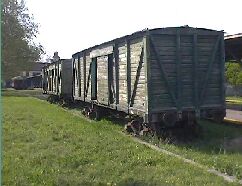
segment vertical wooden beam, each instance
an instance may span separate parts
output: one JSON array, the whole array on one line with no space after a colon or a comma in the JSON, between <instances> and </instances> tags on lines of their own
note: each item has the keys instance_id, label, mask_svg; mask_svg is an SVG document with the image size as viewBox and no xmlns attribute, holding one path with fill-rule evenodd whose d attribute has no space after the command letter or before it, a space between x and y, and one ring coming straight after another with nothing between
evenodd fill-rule
<instances>
[{"instance_id":1,"label":"vertical wooden beam","mask_svg":"<svg viewBox=\"0 0 242 186\"><path fill-rule=\"evenodd\" d=\"M126 75L127 83L127 103L129 106L129 102L131 94L131 66L130 51L130 42L127 38L126 41L126 47L127 51L126 56L127 66L126 71L127 77Z\"/></svg>"},{"instance_id":2,"label":"vertical wooden beam","mask_svg":"<svg viewBox=\"0 0 242 186\"><path fill-rule=\"evenodd\" d=\"M75 61L76 61L75 57L73 57L73 94L76 98L75 88L76 84L76 73L75 75L76 71L76 65Z\"/></svg>"},{"instance_id":3,"label":"vertical wooden beam","mask_svg":"<svg viewBox=\"0 0 242 186\"><path fill-rule=\"evenodd\" d=\"M59 93L59 83L58 78L59 80L58 76L59 78L59 65L60 61L58 61L56 67L57 65L56 70L56 74L57 72L56 77L56 90L58 96Z\"/></svg>"},{"instance_id":4,"label":"vertical wooden beam","mask_svg":"<svg viewBox=\"0 0 242 186\"><path fill-rule=\"evenodd\" d=\"M57 71L57 67L56 69L57 62L55 62L54 67L54 82L55 84L53 90L56 94L57 90L56 88L57 86L57 77L56 73Z\"/></svg>"},{"instance_id":5,"label":"vertical wooden beam","mask_svg":"<svg viewBox=\"0 0 242 186\"><path fill-rule=\"evenodd\" d=\"M145 35L143 39L144 47L144 59L145 77L146 80L145 85L145 109L146 113L145 114L144 121L147 123L149 123L149 114L150 110L149 106L151 101L151 96L150 92L152 91L151 86L151 73L150 65L151 67L150 60L150 35L149 30L147 30Z\"/></svg>"},{"instance_id":6,"label":"vertical wooden beam","mask_svg":"<svg viewBox=\"0 0 242 186\"><path fill-rule=\"evenodd\" d=\"M80 75L81 71L80 66L81 68L80 61L80 53L78 56L78 72L77 70L78 76L78 97L81 97L81 78L80 80L81 77L81 73Z\"/></svg>"},{"instance_id":7,"label":"vertical wooden beam","mask_svg":"<svg viewBox=\"0 0 242 186\"><path fill-rule=\"evenodd\" d=\"M225 66L224 68L225 62L225 54L224 39L224 34L222 31L220 39L220 50L221 54L220 55L221 57L220 62L220 66L221 70L220 68L221 84L220 86L221 90L221 101L224 105L225 107L225 86L224 81L225 83L224 79L225 73Z\"/></svg>"},{"instance_id":8,"label":"vertical wooden beam","mask_svg":"<svg viewBox=\"0 0 242 186\"><path fill-rule=\"evenodd\" d=\"M72 63L71 61L72 65L72 83L71 81L72 85L72 95L75 96L74 89L75 91L75 87L74 80L75 82L74 69L74 58L72 55Z\"/></svg>"},{"instance_id":9,"label":"vertical wooden beam","mask_svg":"<svg viewBox=\"0 0 242 186\"><path fill-rule=\"evenodd\" d=\"M86 97L85 91L86 93L86 85L87 87L86 80L86 53L84 50L83 55L83 81L84 85L83 96L84 102Z\"/></svg>"},{"instance_id":10,"label":"vertical wooden beam","mask_svg":"<svg viewBox=\"0 0 242 186\"><path fill-rule=\"evenodd\" d=\"M176 79L177 83L177 108L179 112L181 109L181 101L182 103L181 96L181 79L182 81L181 72L181 67L180 50L180 34L178 30L177 29L176 38L176 69L177 75Z\"/></svg>"},{"instance_id":11,"label":"vertical wooden beam","mask_svg":"<svg viewBox=\"0 0 242 186\"><path fill-rule=\"evenodd\" d=\"M198 77L197 79L198 75L198 66L197 49L197 33L194 33L193 38L193 100L195 108L197 111L199 108L198 102L199 104L198 95Z\"/></svg>"},{"instance_id":12,"label":"vertical wooden beam","mask_svg":"<svg viewBox=\"0 0 242 186\"><path fill-rule=\"evenodd\" d=\"M114 45L114 52L115 68L115 74L116 90L116 95L115 99L116 105L119 104L119 54L118 45L116 42Z\"/></svg>"}]
</instances>

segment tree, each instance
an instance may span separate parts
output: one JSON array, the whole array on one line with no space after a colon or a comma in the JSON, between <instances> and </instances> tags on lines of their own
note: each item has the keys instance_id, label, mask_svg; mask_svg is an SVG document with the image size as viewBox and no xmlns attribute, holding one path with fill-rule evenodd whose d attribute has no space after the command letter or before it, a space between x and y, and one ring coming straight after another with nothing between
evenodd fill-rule
<instances>
[{"instance_id":1,"label":"tree","mask_svg":"<svg viewBox=\"0 0 242 186\"><path fill-rule=\"evenodd\" d=\"M2 48L2 80L6 80L11 78L17 75L22 71L26 71L31 70L32 66L33 66L35 61L38 60L43 52L43 47L39 44L34 44L33 39L38 33L38 24L35 23L33 19L29 14L24 0L19 1L17 0L2 0L1 12L2 14L2 44L1 42Z\"/></svg>"},{"instance_id":2,"label":"tree","mask_svg":"<svg viewBox=\"0 0 242 186\"><path fill-rule=\"evenodd\" d=\"M234 85L234 87L237 92L238 87L242 85L242 74L241 67L239 63L228 62L227 64L226 62L225 70L226 70L225 72L226 78L229 84L231 84L233 87Z\"/></svg>"}]
</instances>

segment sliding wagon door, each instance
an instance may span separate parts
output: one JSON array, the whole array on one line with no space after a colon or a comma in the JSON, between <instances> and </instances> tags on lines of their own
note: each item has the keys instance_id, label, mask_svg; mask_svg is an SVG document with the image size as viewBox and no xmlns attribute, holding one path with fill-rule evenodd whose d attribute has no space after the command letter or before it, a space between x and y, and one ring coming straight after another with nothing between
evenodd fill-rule
<instances>
[{"instance_id":1,"label":"sliding wagon door","mask_svg":"<svg viewBox=\"0 0 242 186\"><path fill-rule=\"evenodd\" d=\"M99 48L94 50L89 54L92 59L92 99L97 101L98 104L107 105L111 105L114 101L114 89L113 70L115 70L115 68L113 68L113 46L107 46L109 47Z\"/></svg>"}]
</instances>

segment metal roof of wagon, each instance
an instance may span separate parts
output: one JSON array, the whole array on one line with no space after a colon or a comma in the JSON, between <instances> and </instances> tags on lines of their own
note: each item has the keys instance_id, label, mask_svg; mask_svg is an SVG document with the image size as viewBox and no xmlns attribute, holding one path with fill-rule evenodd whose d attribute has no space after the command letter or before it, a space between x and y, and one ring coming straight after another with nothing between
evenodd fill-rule
<instances>
[{"instance_id":1,"label":"metal roof of wagon","mask_svg":"<svg viewBox=\"0 0 242 186\"><path fill-rule=\"evenodd\" d=\"M151 32L160 30L164 31L165 30L174 30L183 28L184 29L198 30L205 31L220 32L224 32L223 30L219 31L205 28L202 28L190 27L187 25L183 26L177 27L168 27L158 28L150 29L146 28L140 31L137 31L131 34L130 34L120 37L104 42L93 46L80 51L73 54L72 57L78 56L79 54L88 50L90 50L99 46L104 45L109 43L114 42L117 40L120 40L125 39L131 37L137 37L137 36L145 34L147 31Z\"/></svg>"},{"instance_id":2,"label":"metal roof of wagon","mask_svg":"<svg viewBox=\"0 0 242 186\"><path fill-rule=\"evenodd\" d=\"M231 39L242 38L242 33L236 33L238 34L228 35L224 36L224 39L227 40Z\"/></svg>"},{"instance_id":3,"label":"metal roof of wagon","mask_svg":"<svg viewBox=\"0 0 242 186\"><path fill-rule=\"evenodd\" d=\"M237 33L239 34L229 35L225 36L225 47L226 57L226 61L233 60L239 61L238 62L242 60L242 33Z\"/></svg>"}]
</instances>

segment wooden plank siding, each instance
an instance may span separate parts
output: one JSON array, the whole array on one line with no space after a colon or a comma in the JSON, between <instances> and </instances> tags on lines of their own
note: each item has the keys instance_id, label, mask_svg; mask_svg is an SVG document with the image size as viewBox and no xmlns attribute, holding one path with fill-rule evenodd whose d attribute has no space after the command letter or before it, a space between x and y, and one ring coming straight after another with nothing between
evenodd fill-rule
<instances>
[{"instance_id":1,"label":"wooden plank siding","mask_svg":"<svg viewBox=\"0 0 242 186\"><path fill-rule=\"evenodd\" d=\"M66 97L71 98L72 96L72 76L73 78L72 69L72 63L71 59L62 59L59 64L61 72L61 73L58 74L61 75L57 78L61 81L58 82L61 82L61 89L59 91L59 95L68 98Z\"/></svg>"},{"instance_id":2,"label":"wooden plank siding","mask_svg":"<svg viewBox=\"0 0 242 186\"><path fill-rule=\"evenodd\" d=\"M91 100L91 59L89 55L91 53L87 52L85 54L86 60L85 71L86 81L85 86L86 84L85 95L85 99L90 100Z\"/></svg>"},{"instance_id":3,"label":"wooden plank siding","mask_svg":"<svg viewBox=\"0 0 242 186\"><path fill-rule=\"evenodd\" d=\"M139 113L146 114L159 113L169 110L183 111L187 109L196 111L202 108L208 107L212 108L215 104L220 107L224 107L224 80L223 78L224 70L223 32L205 29L185 27L177 27L173 28L165 28L142 31L113 40L84 50L73 55L74 89L73 95L75 99L102 105L128 113ZM92 94L91 89L95 90L96 85L96 95ZM91 81L93 76L97 81ZM97 79L93 74L96 73ZM92 65L95 61L96 65Z\"/></svg>"},{"instance_id":4,"label":"wooden plank siding","mask_svg":"<svg viewBox=\"0 0 242 186\"><path fill-rule=\"evenodd\" d=\"M118 78L119 90L119 105L118 103L119 108L123 109L128 108L128 104L127 81L127 47L125 42L123 42L118 44L118 68L119 74Z\"/></svg>"},{"instance_id":5,"label":"wooden plank siding","mask_svg":"<svg viewBox=\"0 0 242 186\"><path fill-rule=\"evenodd\" d=\"M221 73L222 65L224 68L224 61L220 59L222 54L221 49L223 34L224 33L215 31L206 31L197 29L187 30L173 29L168 32L163 32L159 33L156 29L154 34L151 33L152 43L155 48L151 48L150 57L148 60L150 62L151 76L150 87L154 87L150 93L151 99L149 103L150 112L155 112L172 108L178 111L188 108L194 109L198 109L201 107L211 107L214 105L219 105L223 107L224 96L221 94L224 80L222 79ZM159 59L164 71L159 67ZM172 98L173 94L175 98L175 102Z\"/></svg>"},{"instance_id":6,"label":"wooden plank siding","mask_svg":"<svg viewBox=\"0 0 242 186\"><path fill-rule=\"evenodd\" d=\"M74 75L73 73L74 81L74 87L73 94L74 98L78 98L79 96L79 81L78 77L79 77L78 71L79 73L78 66L78 58L75 58L73 61L73 65L74 71L73 70Z\"/></svg>"},{"instance_id":7,"label":"wooden plank siding","mask_svg":"<svg viewBox=\"0 0 242 186\"><path fill-rule=\"evenodd\" d=\"M134 107L132 108L137 109L141 110L145 112L145 103L146 99L145 94L146 81L144 63L144 47L143 38L138 38L136 39L131 41L130 44L130 67L131 91L129 103L129 106Z\"/></svg>"},{"instance_id":8,"label":"wooden plank siding","mask_svg":"<svg viewBox=\"0 0 242 186\"><path fill-rule=\"evenodd\" d=\"M70 59L61 59L58 61L50 64L45 67L44 66L46 78L45 76L44 79L46 79L47 94L51 94L61 96L65 95L72 96L72 64Z\"/></svg>"},{"instance_id":9,"label":"wooden plank siding","mask_svg":"<svg viewBox=\"0 0 242 186\"><path fill-rule=\"evenodd\" d=\"M101 57L97 57L97 101L102 104L107 105L108 105L109 101L109 93L108 76L108 56L99 56Z\"/></svg>"}]
</instances>

